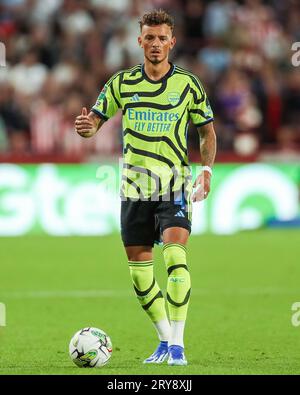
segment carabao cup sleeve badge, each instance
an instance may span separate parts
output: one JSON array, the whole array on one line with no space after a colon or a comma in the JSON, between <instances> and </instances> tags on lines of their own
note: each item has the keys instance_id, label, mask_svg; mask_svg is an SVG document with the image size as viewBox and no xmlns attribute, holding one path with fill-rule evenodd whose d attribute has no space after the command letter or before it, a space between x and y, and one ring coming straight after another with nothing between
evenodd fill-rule
<instances>
[{"instance_id":1,"label":"carabao cup sleeve badge","mask_svg":"<svg viewBox=\"0 0 300 395\"><path fill-rule=\"evenodd\" d=\"M104 86L100 93L98 98L97 103L98 105L98 101L100 104L100 101L104 99L106 95L107 87L107 85L104 85Z\"/></svg>"}]
</instances>

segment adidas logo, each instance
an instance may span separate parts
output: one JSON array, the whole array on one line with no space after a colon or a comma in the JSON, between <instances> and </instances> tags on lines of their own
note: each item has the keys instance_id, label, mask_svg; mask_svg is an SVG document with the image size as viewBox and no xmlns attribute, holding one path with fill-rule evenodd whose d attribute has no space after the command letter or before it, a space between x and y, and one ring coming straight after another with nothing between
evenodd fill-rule
<instances>
[{"instance_id":1,"label":"adidas logo","mask_svg":"<svg viewBox=\"0 0 300 395\"><path fill-rule=\"evenodd\" d=\"M175 215L177 217L185 217L185 216L182 210L178 211Z\"/></svg>"},{"instance_id":2,"label":"adidas logo","mask_svg":"<svg viewBox=\"0 0 300 395\"><path fill-rule=\"evenodd\" d=\"M138 94L134 94L131 98L131 101L137 102L141 100L140 99Z\"/></svg>"}]
</instances>

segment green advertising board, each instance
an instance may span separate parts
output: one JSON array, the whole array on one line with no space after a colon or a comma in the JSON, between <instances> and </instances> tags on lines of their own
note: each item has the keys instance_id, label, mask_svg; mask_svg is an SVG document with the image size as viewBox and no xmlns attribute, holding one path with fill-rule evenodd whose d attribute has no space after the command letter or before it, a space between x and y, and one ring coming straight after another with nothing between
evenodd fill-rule
<instances>
[{"instance_id":1,"label":"green advertising board","mask_svg":"<svg viewBox=\"0 0 300 395\"><path fill-rule=\"evenodd\" d=\"M74 235L104 235L119 231L120 201L119 194L120 164L80 164L60 165L50 164L30 165L0 164L0 236L15 236L29 234L46 234L59 236ZM231 234L244 229L254 229L263 225L268 219L273 217L283 220L290 220L299 215L299 190L300 166L292 164L283 164L273 165L257 163L253 164L215 164L211 192L207 200L193 204L193 235L207 232L218 234ZM194 178L199 170L196 166L191 166Z\"/></svg>"}]
</instances>

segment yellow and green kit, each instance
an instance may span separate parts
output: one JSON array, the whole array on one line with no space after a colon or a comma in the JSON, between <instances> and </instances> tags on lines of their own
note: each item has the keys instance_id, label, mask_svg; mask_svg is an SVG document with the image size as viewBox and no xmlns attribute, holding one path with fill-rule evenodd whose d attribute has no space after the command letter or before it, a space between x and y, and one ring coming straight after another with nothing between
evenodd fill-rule
<instances>
[{"instance_id":1,"label":"yellow and green kit","mask_svg":"<svg viewBox=\"0 0 300 395\"><path fill-rule=\"evenodd\" d=\"M198 127L213 121L213 114L206 94L201 83L196 75L171 63L167 74L159 80L153 81L146 75L143 63L127 70L123 70L113 75L105 85L92 109L100 118L107 120L113 116L118 110L122 108L123 148L123 167L121 191L121 195L127 198L147 200L155 200L159 197L169 195L183 190L188 198L192 190L191 174L188 164L187 137L188 126L190 121Z\"/></svg>"}]
</instances>

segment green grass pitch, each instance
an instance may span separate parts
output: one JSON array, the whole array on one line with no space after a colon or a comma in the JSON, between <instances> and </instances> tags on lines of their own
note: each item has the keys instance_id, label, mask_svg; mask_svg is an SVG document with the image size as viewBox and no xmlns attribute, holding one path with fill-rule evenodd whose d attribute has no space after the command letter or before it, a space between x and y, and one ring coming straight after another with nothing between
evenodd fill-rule
<instances>
[{"instance_id":1,"label":"green grass pitch","mask_svg":"<svg viewBox=\"0 0 300 395\"><path fill-rule=\"evenodd\" d=\"M6 327L0 327L0 374L69 374L73 375L132 374L300 374L300 328L292 325L292 304L300 300L300 242L300 232L296 230L261 230L229 236L204 235L191 237L188 246L188 261L192 279L192 293L186 330L185 347L189 365L185 367L170 367L166 364L154 366L146 366L142 364L143 359L151 354L157 344L155 330L135 298L121 241L119 235L104 237L76 237L64 238L40 237L0 238L0 301L6 305ZM114 350L110 362L102 369L80 369L69 359L68 346L71 337L79 328L93 326L103 329L111 336ZM158 281L164 292L166 281L166 276L160 247L155 247L155 269Z\"/></svg>"}]
</instances>

